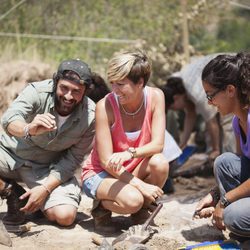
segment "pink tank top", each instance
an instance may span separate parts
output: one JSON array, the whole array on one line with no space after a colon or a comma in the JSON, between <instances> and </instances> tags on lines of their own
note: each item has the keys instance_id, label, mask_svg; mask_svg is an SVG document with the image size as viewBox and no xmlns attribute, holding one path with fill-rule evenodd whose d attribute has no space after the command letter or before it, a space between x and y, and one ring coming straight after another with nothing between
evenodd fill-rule
<instances>
[{"instance_id":1,"label":"pink tank top","mask_svg":"<svg viewBox=\"0 0 250 250\"><path fill-rule=\"evenodd\" d=\"M106 97L109 101L113 110L115 119L114 123L111 129L111 134L113 145L113 152L122 152L126 150L130 147L139 147L145 145L151 141L151 125L152 121L151 102L151 88L147 86L146 106L146 110L144 119L142 127L138 138L134 140L130 140L126 135L123 126L119 108L113 93L108 94ZM81 179L83 181L92 176L104 170L101 165L99 159L95 143L94 146L90 154L83 164L82 169ZM132 172L135 168L144 158L135 158L128 161L124 162L124 166L128 172Z\"/></svg>"}]
</instances>

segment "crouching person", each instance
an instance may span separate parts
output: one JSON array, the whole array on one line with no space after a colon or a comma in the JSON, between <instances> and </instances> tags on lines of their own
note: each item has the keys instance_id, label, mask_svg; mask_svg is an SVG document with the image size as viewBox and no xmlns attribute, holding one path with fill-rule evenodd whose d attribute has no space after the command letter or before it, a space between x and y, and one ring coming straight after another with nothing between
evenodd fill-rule
<instances>
[{"instance_id":1,"label":"crouching person","mask_svg":"<svg viewBox=\"0 0 250 250\"><path fill-rule=\"evenodd\" d=\"M81 165L85 154L90 151L94 134L94 120L95 104L84 94L91 84L91 72L87 64L80 60L68 60L62 62L53 78L43 81L29 84L14 101L2 117L2 124L5 131L1 137L0 146L0 195L2 199L7 199L8 210L3 219L4 224L22 224L25 220L25 213L31 213L40 209L50 221L53 221L63 226L71 225L75 219L82 192L74 175L75 168ZM29 189L26 190L16 182L19 181L25 183Z\"/></svg>"},{"instance_id":2,"label":"crouching person","mask_svg":"<svg viewBox=\"0 0 250 250\"><path fill-rule=\"evenodd\" d=\"M97 103L96 112L96 137L94 147L90 155L83 165L82 179L83 183L83 191L94 200L92 215L94 218L95 230L104 232L111 232L115 229L111 219L111 213L114 212L120 214L131 214L135 224L139 223L139 219L145 220L150 214L149 209L152 202L163 194L162 188L168 176L169 164L161 152L163 151L165 127L165 106L163 93L160 89L146 86L150 75L151 69L149 61L146 55L140 52L125 52L113 57L109 62L107 75L113 91L107 95Z\"/></svg>"},{"instance_id":3,"label":"crouching person","mask_svg":"<svg viewBox=\"0 0 250 250\"><path fill-rule=\"evenodd\" d=\"M221 155L215 160L214 167L214 173L218 187L214 189L206 196L201 200L196 208L196 217L200 218L212 216L212 222L219 230L229 229L232 233L250 239L250 149L249 145L250 107L249 89L250 81L250 53L244 52L234 55L222 55L218 56L209 62L203 70L202 75L203 86L205 90L209 104L216 106L222 115L230 114L234 115L232 123L236 140L237 150L237 154L228 152Z\"/></svg>"}]
</instances>

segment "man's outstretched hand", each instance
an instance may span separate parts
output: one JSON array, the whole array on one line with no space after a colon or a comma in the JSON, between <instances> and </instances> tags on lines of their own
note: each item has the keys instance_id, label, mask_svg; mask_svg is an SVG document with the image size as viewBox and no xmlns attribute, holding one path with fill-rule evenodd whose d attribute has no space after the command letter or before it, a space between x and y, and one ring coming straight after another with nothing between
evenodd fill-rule
<instances>
[{"instance_id":1,"label":"man's outstretched hand","mask_svg":"<svg viewBox=\"0 0 250 250\"><path fill-rule=\"evenodd\" d=\"M55 118L56 117L49 113L44 113L46 114L37 114L31 123L28 124L28 131L31 136L39 135L49 131L53 131L53 130L57 129Z\"/></svg>"}]
</instances>

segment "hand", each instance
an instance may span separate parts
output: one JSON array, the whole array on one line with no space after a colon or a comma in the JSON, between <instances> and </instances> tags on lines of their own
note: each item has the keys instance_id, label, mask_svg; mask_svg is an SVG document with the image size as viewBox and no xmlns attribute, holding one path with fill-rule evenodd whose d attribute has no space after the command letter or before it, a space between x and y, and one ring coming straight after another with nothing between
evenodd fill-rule
<instances>
[{"instance_id":1,"label":"hand","mask_svg":"<svg viewBox=\"0 0 250 250\"><path fill-rule=\"evenodd\" d=\"M28 197L29 197L28 201L25 206L20 209L20 211L27 212L34 212L38 210L44 203L48 195L48 193L45 188L41 185L33 188L28 191L21 196L20 195L20 199L24 199Z\"/></svg>"},{"instance_id":2,"label":"hand","mask_svg":"<svg viewBox=\"0 0 250 250\"><path fill-rule=\"evenodd\" d=\"M213 214L212 223L220 230L225 230L226 228L223 220L223 216L224 208L220 203L219 201L218 204L216 206L215 210Z\"/></svg>"},{"instance_id":3,"label":"hand","mask_svg":"<svg viewBox=\"0 0 250 250\"><path fill-rule=\"evenodd\" d=\"M51 131L57 129L55 118L52 114L48 113L44 113L46 114L37 114L31 123L28 124L29 131L30 135L32 135L33 136L42 134L48 131Z\"/></svg>"},{"instance_id":4,"label":"hand","mask_svg":"<svg viewBox=\"0 0 250 250\"><path fill-rule=\"evenodd\" d=\"M220 155L220 151L218 150L213 150L213 151L209 153L209 159L211 160L215 160L216 157Z\"/></svg>"},{"instance_id":5,"label":"hand","mask_svg":"<svg viewBox=\"0 0 250 250\"><path fill-rule=\"evenodd\" d=\"M193 216L193 220L195 218L206 218L211 217L214 212L215 208L213 207L215 206L212 194L210 193L208 193L203 199L199 201L198 205L197 205Z\"/></svg>"},{"instance_id":6,"label":"hand","mask_svg":"<svg viewBox=\"0 0 250 250\"><path fill-rule=\"evenodd\" d=\"M115 172L119 172L122 167L124 162L130 160L131 158L131 154L127 151L123 151L125 152L121 152L113 153L108 160L107 167L113 171Z\"/></svg>"},{"instance_id":7,"label":"hand","mask_svg":"<svg viewBox=\"0 0 250 250\"><path fill-rule=\"evenodd\" d=\"M146 183L142 181L138 188L143 195L145 200L146 205L147 203L149 204L153 202L159 197L160 197L164 194L163 190L159 187L155 185L147 183Z\"/></svg>"}]
</instances>

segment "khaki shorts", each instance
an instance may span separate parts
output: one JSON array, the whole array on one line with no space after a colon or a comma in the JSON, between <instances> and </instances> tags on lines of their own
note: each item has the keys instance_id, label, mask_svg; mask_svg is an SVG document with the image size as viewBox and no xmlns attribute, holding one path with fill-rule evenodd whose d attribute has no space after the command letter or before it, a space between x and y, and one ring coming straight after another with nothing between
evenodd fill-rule
<instances>
[{"instance_id":1,"label":"khaki shorts","mask_svg":"<svg viewBox=\"0 0 250 250\"><path fill-rule=\"evenodd\" d=\"M42 211L46 210L49 208L59 205L72 205L78 208L81 200L81 190L78 183L76 178L74 177L68 181L60 185L51 192L44 204L41 208ZM48 175L38 179L35 177L32 171L32 168L27 166L23 166L13 171L10 170L6 163L0 160L0 176L12 179L23 182L27 185L28 188L32 188L41 184L44 183Z\"/></svg>"}]
</instances>

